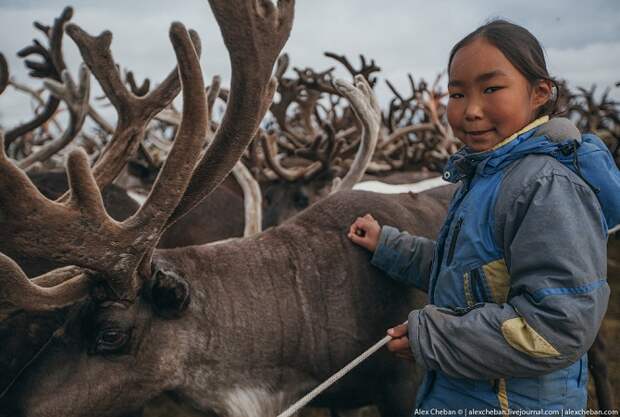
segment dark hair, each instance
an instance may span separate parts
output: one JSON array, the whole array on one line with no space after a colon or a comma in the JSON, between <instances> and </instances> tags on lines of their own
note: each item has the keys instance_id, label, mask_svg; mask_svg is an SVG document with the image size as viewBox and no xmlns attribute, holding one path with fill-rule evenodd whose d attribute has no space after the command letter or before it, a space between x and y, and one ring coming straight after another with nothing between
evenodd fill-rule
<instances>
[{"instance_id":1,"label":"dark hair","mask_svg":"<svg viewBox=\"0 0 620 417\"><path fill-rule=\"evenodd\" d=\"M555 88L555 97L551 99L539 109L538 117L545 115L553 115L557 113L559 91L559 87L555 79L550 76L547 69L543 50L538 40L525 28L516 24L500 19L495 19L479 27L459 41L451 50L448 65L448 74L454 57L458 50L479 38L483 38L501 51L516 69L533 85L540 80L549 80Z\"/></svg>"}]
</instances>

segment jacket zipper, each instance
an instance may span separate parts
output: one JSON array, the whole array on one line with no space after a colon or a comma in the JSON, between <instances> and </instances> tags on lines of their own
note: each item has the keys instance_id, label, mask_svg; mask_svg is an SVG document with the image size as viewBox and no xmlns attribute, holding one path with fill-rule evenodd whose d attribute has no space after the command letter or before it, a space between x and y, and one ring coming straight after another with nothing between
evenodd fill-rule
<instances>
[{"instance_id":1,"label":"jacket zipper","mask_svg":"<svg viewBox=\"0 0 620 417\"><path fill-rule=\"evenodd\" d=\"M454 254L456 243L464 218L462 216L457 222L456 226L455 226L450 244L447 257L447 265L450 265L452 261Z\"/></svg>"},{"instance_id":2,"label":"jacket zipper","mask_svg":"<svg viewBox=\"0 0 620 417\"><path fill-rule=\"evenodd\" d=\"M459 199L451 202L449 210L448 216L450 219L450 211L454 215L458 210L458 208L464 198L468 192L470 187L470 181L466 179L463 182L463 188L459 195L454 197ZM429 299L432 305L434 303L435 297L436 282L439 275L435 273L431 278L429 285L430 290ZM445 243L439 249L439 265L438 265L432 269L440 268L441 263L443 258Z\"/></svg>"}]
</instances>

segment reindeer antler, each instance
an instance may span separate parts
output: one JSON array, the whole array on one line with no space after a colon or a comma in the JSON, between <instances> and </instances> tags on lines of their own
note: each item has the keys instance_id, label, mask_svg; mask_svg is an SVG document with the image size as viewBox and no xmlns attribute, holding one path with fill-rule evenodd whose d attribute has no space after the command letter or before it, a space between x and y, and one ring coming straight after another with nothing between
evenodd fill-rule
<instances>
[{"instance_id":1,"label":"reindeer antler","mask_svg":"<svg viewBox=\"0 0 620 417\"><path fill-rule=\"evenodd\" d=\"M145 96L149 92L150 86L150 80L147 78L145 78L140 86L138 87L135 77L132 71L127 71L126 76L126 82L129 84L131 91L135 96L140 97Z\"/></svg>"},{"instance_id":2,"label":"reindeer antler","mask_svg":"<svg viewBox=\"0 0 620 417\"><path fill-rule=\"evenodd\" d=\"M272 169L279 177L287 181L292 182L302 179L306 179L312 176L321 170L323 166L322 161L315 161L303 167L287 168L281 165L277 151L277 140L275 131L260 134L261 143L265 157L265 161L268 167ZM317 142L321 139L318 137Z\"/></svg>"},{"instance_id":3,"label":"reindeer antler","mask_svg":"<svg viewBox=\"0 0 620 417\"><path fill-rule=\"evenodd\" d=\"M48 50L35 40L34 45L24 48L18 52L18 56L25 57L34 54L39 55L43 58L43 62L37 62L26 60L26 66L32 70L31 75L35 77L44 78L50 78L60 81L60 74L66 67L62 54L62 39L65 24L70 20L73 14L73 9L70 7L66 7L58 18L55 19L54 24L52 28L36 23L35 26L45 34L49 39L50 46ZM6 132L5 139L5 146L7 147L17 138L35 129L40 126L52 117L59 105L60 101L56 96L50 95L43 110L31 120L12 129Z\"/></svg>"},{"instance_id":4,"label":"reindeer antler","mask_svg":"<svg viewBox=\"0 0 620 417\"><path fill-rule=\"evenodd\" d=\"M341 79L335 80L335 85L350 102L354 112L357 118L363 127L362 139L354 161L349 171L339 184L336 185L332 191L352 189L353 187L362 177L368 164L372 158L377 142L379 131L381 124L381 115L378 102L373 92L371 87L363 75L359 74L355 76L355 84L353 85Z\"/></svg>"},{"instance_id":5,"label":"reindeer antler","mask_svg":"<svg viewBox=\"0 0 620 417\"><path fill-rule=\"evenodd\" d=\"M268 106L275 89L275 82L270 80L272 66L291 30L294 0L281 1L276 8L269 0L257 1L246 0L241 5L223 0L212 0L211 4L221 28L232 62L232 87L224 120L190 182L191 174L199 157L208 118L204 86L196 52L182 24L173 24L170 33L177 58L183 87L184 108L183 119L172 149L162 170L146 201L135 215L121 223L115 221L106 214L98 187L102 176L97 177L97 167L90 171L86 154L81 150L71 152L67 162L67 171L70 187L67 197L60 202L53 202L42 196L22 171L7 158L3 151L0 155L0 224L4 237L12 242L18 254L45 257L57 262L95 270L104 279L119 298L134 299L139 287L139 273L149 272L151 253L167 225L184 213L206 195L228 174L247 146ZM172 100L177 76L171 76L158 88L142 99L134 97L122 85L108 49L112 34L106 33L97 38L89 37L74 24L66 29L79 46L85 60L119 112L122 135L117 131L115 136L129 139L141 135L138 129L163 107L161 101ZM25 275L13 265L3 261L2 265L13 278L25 280ZM13 302L26 306L27 291L13 295ZM104 166L101 173L113 179L115 170ZM113 146L124 148L128 144L115 140ZM117 166L119 157L108 162ZM0 150L5 146L0 140Z\"/></svg>"},{"instance_id":6,"label":"reindeer antler","mask_svg":"<svg viewBox=\"0 0 620 417\"><path fill-rule=\"evenodd\" d=\"M244 238L259 233L262 229L262 195L260 186L249 170L242 161L238 161L233 168L231 172L242 189L244 198Z\"/></svg>"},{"instance_id":7,"label":"reindeer antler","mask_svg":"<svg viewBox=\"0 0 620 417\"><path fill-rule=\"evenodd\" d=\"M332 52L325 52L324 55L337 61L341 63L351 74L354 78L358 75L362 75L368 82L371 87L375 86L376 81L376 77L371 77L372 73L380 71L382 69L376 65L374 59L371 59L370 63L367 63L366 58L361 54L359 55L360 61L360 69L355 69L346 57L345 55L339 55Z\"/></svg>"},{"instance_id":8,"label":"reindeer antler","mask_svg":"<svg viewBox=\"0 0 620 417\"><path fill-rule=\"evenodd\" d=\"M64 203L53 202L42 196L24 173L7 158L0 137L0 225L5 239L9 239L17 252L29 256L42 256L57 262L94 270L104 279L119 298L134 299L139 285L138 270L142 263L150 263L150 252L155 246L164 230L169 217L182 197L200 153L207 119L207 112L204 85L196 51L185 28L179 23L174 23L170 30L170 36L179 64L179 72L183 87L184 118L169 156L148 198L137 213L121 223L115 221L106 213L98 186L89 166L85 152L81 149L71 152L67 162L67 174L70 186L69 197ZM82 284L80 280L72 284L55 278L42 281L56 283L46 292L24 283L25 275L18 266L4 258L0 258L0 276L6 276L0 283L0 291L6 294L6 286L11 285L11 294L2 296L0 310L8 311L7 303L20 308L31 308L29 296L60 292L57 301L48 301L47 307L52 308L65 304L68 299L82 295Z\"/></svg>"},{"instance_id":9,"label":"reindeer antler","mask_svg":"<svg viewBox=\"0 0 620 417\"><path fill-rule=\"evenodd\" d=\"M83 298L88 295L89 283L88 273L75 267L67 269L54 271L53 273L44 275L35 280L29 280L18 265L10 258L0 252L0 322L17 310L38 311L44 311L63 307ZM48 286L49 280L57 285Z\"/></svg>"},{"instance_id":10,"label":"reindeer antler","mask_svg":"<svg viewBox=\"0 0 620 417\"><path fill-rule=\"evenodd\" d=\"M78 46L86 64L97 79L105 93L117 111L118 117L117 126L112 138L102 153L93 170L98 185L101 189L114 180L122 169L128 159L134 155L142 140L146 126L151 119L168 105L181 90L176 67L159 86L148 94L139 98L125 88L109 48L112 40L112 35L108 30L96 37L91 36L74 24L69 24L66 28L67 33ZM192 42L199 55L200 43L198 36L194 31L190 31ZM60 200L65 202L69 196L65 195Z\"/></svg>"},{"instance_id":11,"label":"reindeer antler","mask_svg":"<svg viewBox=\"0 0 620 417\"><path fill-rule=\"evenodd\" d=\"M259 125L271 102L276 86L276 80L270 78L275 61L289 36L292 25L294 12L294 0L279 0L276 7L270 0L246 0L234 2L227 0L209 0L212 9L220 28L226 46L230 55L232 75L230 95L223 120L214 138L194 172L192 179L183 199L172 216L171 223L184 215L214 189L226 177L254 137Z\"/></svg>"},{"instance_id":12,"label":"reindeer antler","mask_svg":"<svg viewBox=\"0 0 620 417\"><path fill-rule=\"evenodd\" d=\"M63 70L62 75L63 83L61 84L51 79L45 80L44 84L55 96L64 100L70 115L69 125L63 133L60 138L52 141L35 153L18 162L19 167L26 170L36 162L47 159L69 144L75 137L81 129L88 113L90 92L90 73L84 65L80 65L78 85L76 85L67 69Z\"/></svg>"}]
</instances>

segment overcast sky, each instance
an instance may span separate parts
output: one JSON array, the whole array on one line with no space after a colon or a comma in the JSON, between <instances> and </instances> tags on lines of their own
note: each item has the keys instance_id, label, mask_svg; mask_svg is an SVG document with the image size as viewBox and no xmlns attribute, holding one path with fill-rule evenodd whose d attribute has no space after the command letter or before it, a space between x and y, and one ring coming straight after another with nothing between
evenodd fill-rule
<instances>
[{"instance_id":1,"label":"overcast sky","mask_svg":"<svg viewBox=\"0 0 620 417\"><path fill-rule=\"evenodd\" d=\"M445 68L448 54L453 44L481 24L494 17L502 17L527 27L541 42L546 50L549 70L553 76L568 80L571 87L597 84L600 91L620 80L620 0L544 0L528 1L392 0L384 1L358 0L297 0L295 20L291 36L284 49L290 56L292 65L301 68L309 66L319 70L338 64L322 55L324 51L346 54L355 65L359 65L358 53L373 58L382 69L377 92L384 105L389 95L384 81L385 77L407 92L407 72L430 81ZM17 51L30 43L33 38L44 39L32 26L34 19L50 25L66 5L72 5L75 10L73 21L93 35L109 28L113 33L112 52L122 67L133 70L140 81L145 77L158 84L175 64L174 55L167 34L170 23L177 20L198 31L203 41L202 65L207 81L213 74L220 74L226 86L229 78L228 57L207 0L105 0L76 0L71 3L55 0L0 0L0 51L7 57L12 75L18 81L29 82L23 63L16 56ZM9 88L0 98L0 124L8 128L31 115L29 101ZM74 75L80 60L77 49L69 38L65 37L64 47L69 67ZM620 88L613 88L613 95L620 99Z\"/></svg>"}]
</instances>

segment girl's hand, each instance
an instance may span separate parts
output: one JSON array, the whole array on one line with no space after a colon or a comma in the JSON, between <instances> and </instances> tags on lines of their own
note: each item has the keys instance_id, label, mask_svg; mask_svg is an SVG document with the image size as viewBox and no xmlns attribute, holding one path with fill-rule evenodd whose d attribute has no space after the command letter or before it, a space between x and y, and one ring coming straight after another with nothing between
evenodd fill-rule
<instances>
[{"instance_id":1,"label":"girl's hand","mask_svg":"<svg viewBox=\"0 0 620 417\"><path fill-rule=\"evenodd\" d=\"M365 216L357 218L350 228L348 235L349 239L355 243L367 249L372 252L374 252L378 244L381 228L379 224L370 214L366 214Z\"/></svg>"},{"instance_id":2,"label":"girl's hand","mask_svg":"<svg viewBox=\"0 0 620 417\"><path fill-rule=\"evenodd\" d=\"M396 353L395 354L399 357L406 360L414 362L414 358L409 344L408 331L408 327L407 323L404 323L389 329L388 328L387 334L393 338L387 345L389 351Z\"/></svg>"}]
</instances>

